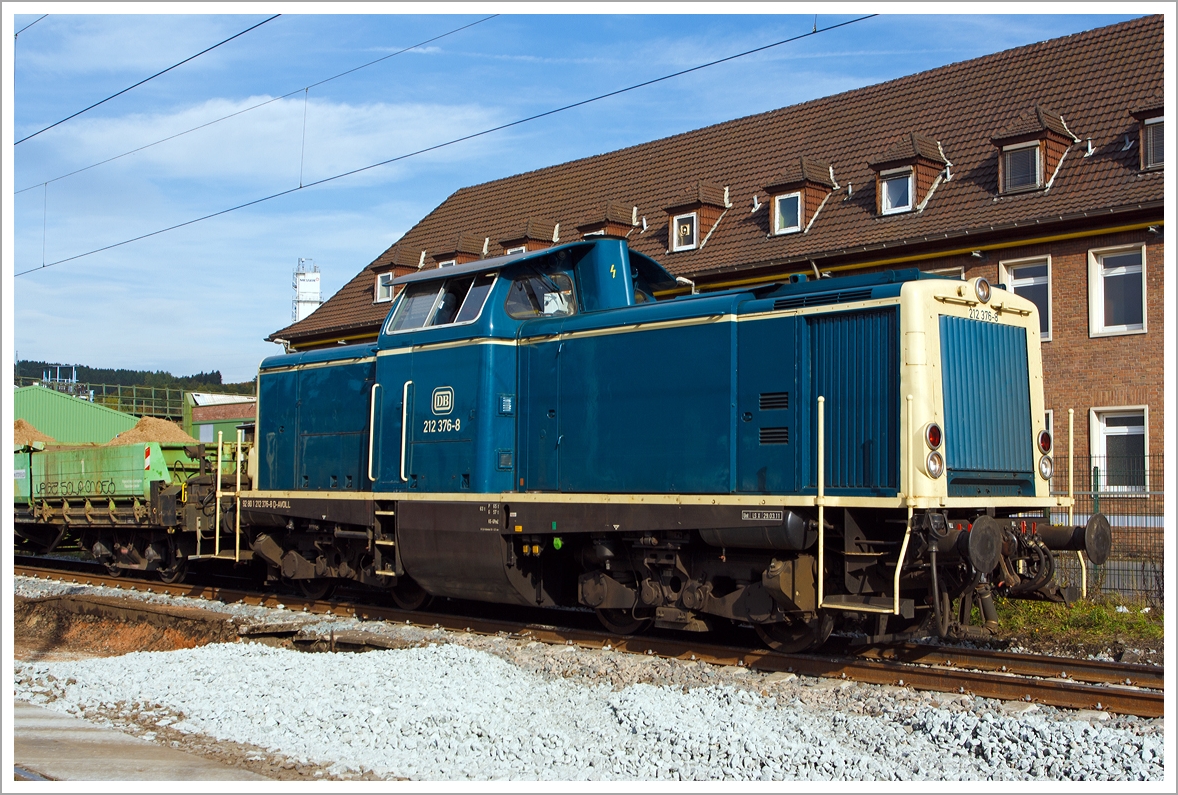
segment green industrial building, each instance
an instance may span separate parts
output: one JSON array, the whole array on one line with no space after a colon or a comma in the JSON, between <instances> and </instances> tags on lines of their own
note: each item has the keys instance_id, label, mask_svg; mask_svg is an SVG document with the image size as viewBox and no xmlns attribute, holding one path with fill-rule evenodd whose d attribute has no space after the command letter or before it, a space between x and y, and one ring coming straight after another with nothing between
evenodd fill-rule
<instances>
[{"instance_id":1,"label":"green industrial building","mask_svg":"<svg viewBox=\"0 0 1178 795\"><path fill-rule=\"evenodd\" d=\"M137 417L41 386L28 386L15 389L13 401L15 420L22 419L34 426L37 430L61 443L74 444L97 443L102 444L111 440L116 435L134 427L138 421Z\"/></svg>"}]
</instances>

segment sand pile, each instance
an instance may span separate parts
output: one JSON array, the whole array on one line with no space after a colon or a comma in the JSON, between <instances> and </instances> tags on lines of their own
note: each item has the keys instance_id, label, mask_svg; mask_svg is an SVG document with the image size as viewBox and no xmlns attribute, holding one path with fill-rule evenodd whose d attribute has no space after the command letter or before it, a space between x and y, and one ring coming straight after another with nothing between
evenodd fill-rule
<instances>
[{"instance_id":1,"label":"sand pile","mask_svg":"<svg viewBox=\"0 0 1178 795\"><path fill-rule=\"evenodd\" d=\"M17 419L14 423L14 442L16 446L25 446L37 441L45 443L53 443L57 440L37 430L34 426L23 419Z\"/></svg>"},{"instance_id":2,"label":"sand pile","mask_svg":"<svg viewBox=\"0 0 1178 795\"><path fill-rule=\"evenodd\" d=\"M200 442L185 433L176 423L152 417L144 417L131 429L115 436L107 445L118 445L149 442L163 442L195 444Z\"/></svg>"}]
</instances>

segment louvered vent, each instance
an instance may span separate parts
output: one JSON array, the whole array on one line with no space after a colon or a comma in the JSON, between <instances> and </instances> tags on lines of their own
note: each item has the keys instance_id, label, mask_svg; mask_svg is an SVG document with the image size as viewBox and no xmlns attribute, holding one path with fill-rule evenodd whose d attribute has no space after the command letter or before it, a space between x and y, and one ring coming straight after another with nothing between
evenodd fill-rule
<instances>
[{"instance_id":1,"label":"louvered vent","mask_svg":"<svg viewBox=\"0 0 1178 795\"><path fill-rule=\"evenodd\" d=\"M847 302L869 300L871 296L871 288L864 289L846 290L841 291L781 298L776 300L773 306L774 310L790 309Z\"/></svg>"},{"instance_id":2,"label":"louvered vent","mask_svg":"<svg viewBox=\"0 0 1178 795\"><path fill-rule=\"evenodd\" d=\"M761 428L759 438L760 444L789 444L789 431L788 427L770 427L768 428Z\"/></svg>"},{"instance_id":3,"label":"louvered vent","mask_svg":"<svg viewBox=\"0 0 1178 795\"><path fill-rule=\"evenodd\" d=\"M789 392L771 392L769 393L761 393L759 397L759 406L760 410L776 410L789 408Z\"/></svg>"}]
</instances>

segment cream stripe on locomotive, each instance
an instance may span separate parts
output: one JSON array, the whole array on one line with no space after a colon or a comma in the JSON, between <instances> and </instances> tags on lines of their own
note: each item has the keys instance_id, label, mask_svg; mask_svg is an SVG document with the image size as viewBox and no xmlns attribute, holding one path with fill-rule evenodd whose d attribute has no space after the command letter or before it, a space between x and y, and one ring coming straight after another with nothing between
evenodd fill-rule
<instances>
[{"instance_id":1,"label":"cream stripe on locomotive","mask_svg":"<svg viewBox=\"0 0 1178 795\"><path fill-rule=\"evenodd\" d=\"M242 491L241 498L277 500L304 499L353 501L358 500L484 503L497 502L644 505L705 505L814 507L817 499L811 495L663 494L608 494L586 493L521 492L476 493L466 492L343 492L335 493L320 491ZM906 496L899 494L893 497L834 496L827 493L824 498L826 507L907 508ZM933 497L916 497L916 508L952 507L957 508L978 507L983 508L994 503L990 497ZM1004 504L1018 507L1043 507L1044 499L1036 497L1005 497ZM1055 505L1065 505L1068 501L1065 496L1055 497Z\"/></svg>"}]
</instances>

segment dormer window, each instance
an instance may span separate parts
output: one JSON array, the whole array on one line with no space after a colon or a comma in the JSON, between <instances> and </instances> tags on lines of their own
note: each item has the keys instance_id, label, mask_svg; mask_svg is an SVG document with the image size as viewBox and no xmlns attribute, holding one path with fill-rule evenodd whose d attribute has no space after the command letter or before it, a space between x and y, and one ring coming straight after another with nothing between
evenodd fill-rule
<instances>
[{"instance_id":1,"label":"dormer window","mask_svg":"<svg viewBox=\"0 0 1178 795\"><path fill-rule=\"evenodd\" d=\"M393 283L394 273L390 272L388 273L379 274L376 278L375 294L374 303L390 302L394 296Z\"/></svg>"},{"instance_id":2,"label":"dormer window","mask_svg":"<svg viewBox=\"0 0 1178 795\"><path fill-rule=\"evenodd\" d=\"M1164 127L1164 116L1145 119L1143 123L1141 149L1142 165L1143 169L1156 168L1164 166L1164 151L1163 147Z\"/></svg>"},{"instance_id":3,"label":"dormer window","mask_svg":"<svg viewBox=\"0 0 1178 795\"><path fill-rule=\"evenodd\" d=\"M881 214L890 214L910 211L912 207L913 185L913 172L911 168L880 172L879 190L880 210Z\"/></svg>"},{"instance_id":4,"label":"dormer window","mask_svg":"<svg viewBox=\"0 0 1178 795\"><path fill-rule=\"evenodd\" d=\"M694 212L675 216L672 220L673 237L672 246L672 251L681 251L695 249L697 245L698 213Z\"/></svg>"},{"instance_id":5,"label":"dormer window","mask_svg":"<svg viewBox=\"0 0 1178 795\"><path fill-rule=\"evenodd\" d=\"M905 213L915 210L922 213L938 186L947 178L949 164L939 143L936 139L911 131L895 140L884 154L869 161L869 165L876 174L876 191L877 213L883 215Z\"/></svg>"},{"instance_id":6,"label":"dormer window","mask_svg":"<svg viewBox=\"0 0 1178 795\"><path fill-rule=\"evenodd\" d=\"M774 197L774 234L786 234L800 231L802 227L802 196L801 191Z\"/></svg>"},{"instance_id":7,"label":"dormer window","mask_svg":"<svg viewBox=\"0 0 1178 795\"><path fill-rule=\"evenodd\" d=\"M667 253L688 251L702 249L731 205L729 199L727 187L701 179L686 186L682 191L675 195L670 203L663 208L667 215Z\"/></svg>"},{"instance_id":8,"label":"dormer window","mask_svg":"<svg viewBox=\"0 0 1178 795\"><path fill-rule=\"evenodd\" d=\"M512 247L506 249L505 254L510 255L524 253L528 250L526 245L520 245Z\"/></svg>"},{"instance_id":9,"label":"dormer window","mask_svg":"<svg viewBox=\"0 0 1178 795\"><path fill-rule=\"evenodd\" d=\"M438 262L438 268L444 267L448 267L457 265L457 261L453 259L450 260L447 260Z\"/></svg>"},{"instance_id":10,"label":"dormer window","mask_svg":"<svg viewBox=\"0 0 1178 795\"><path fill-rule=\"evenodd\" d=\"M997 189L999 194L1012 194L1050 188L1066 156L1068 149L1079 141L1068 127L1062 116L1036 104L1020 113L990 141L998 150L998 180Z\"/></svg>"},{"instance_id":11,"label":"dormer window","mask_svg":"<svg viewBox=\"0 0 1178 795\"><path fill-rule=\"evenodd\" d=\"M1037 189L1042 183L1038 140L1004 147L1002 154L1003 178L1002 193L1028 189Z\"/></svg>"},{"instance_id":12,"label":"dormer window","mask_svg":"<svg viewBox=\"0 0 1178 795\"><path fill-rule=\"evenodd\" d=\"M803 155L785 160L778 175L762 187L773 198L769 204L769 216L768 231L770 236L808 231L817 218L835 186L832 168L829 163L807 155ZM759 208L759 204L754 209L755 213Z\"/></svg>"}]
</instances>

